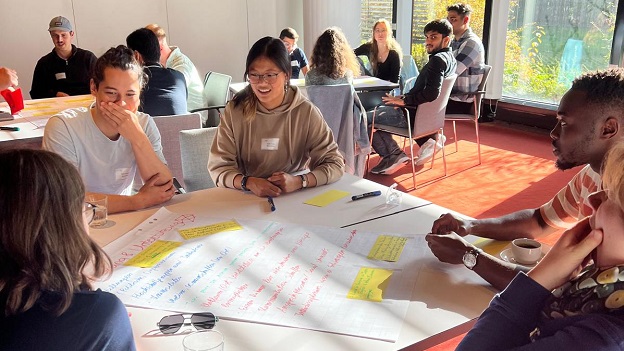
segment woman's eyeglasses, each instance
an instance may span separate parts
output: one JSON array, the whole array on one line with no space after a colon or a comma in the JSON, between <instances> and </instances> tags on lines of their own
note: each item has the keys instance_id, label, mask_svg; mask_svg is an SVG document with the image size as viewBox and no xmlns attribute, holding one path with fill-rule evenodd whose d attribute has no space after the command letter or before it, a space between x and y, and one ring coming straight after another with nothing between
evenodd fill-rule
<instances>
[{"instance_id":1,"label":"woman's eyeglasses","mask_svg":"<svg viewBox=\"0 0 624 351\"><path fill-rule=\"evenodd\" d=\"M163 317L157 325L163 334L173 334L179 331L181 327L191 325L198 330L212 329L219 319L213 313L207 312L205 313L195 313L190 315L190 318L183 314L170 315ZM185 323L186 319L190 319L190 323Z\"/></svg>"},{"instance_id":2,"label":"woman's eyeglasses","mask_svg":"<svg viewBox=\"0 0 624 351\"><path fill-rule=\"evenodd\" d=\"M93 220L95 216L96 206L90 203L86 202L84 204L83 211L88 224L90 224Z\"/></svg>"},{"instance_id":3,"label":"woman's eyeglasses","mask_svg":"<svg viewBox=\"0 0 624 351\"><path fill-rule=\"evenodd\" d=\"M250 74L252 73L248 74L247 80L252 84L257 84L261 82L263 80L267 82L268 84L272 84L276 82L278 77L280 73L269 73L261 75L257 74Z\"/></svg>"}]
</instances>

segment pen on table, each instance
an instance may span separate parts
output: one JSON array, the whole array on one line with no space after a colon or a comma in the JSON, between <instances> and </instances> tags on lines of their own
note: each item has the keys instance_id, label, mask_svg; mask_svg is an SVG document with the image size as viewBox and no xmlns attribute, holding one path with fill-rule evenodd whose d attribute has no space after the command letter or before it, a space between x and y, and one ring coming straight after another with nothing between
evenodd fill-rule
<instances>
[{"instance_id":1,"label":"pen on table","mask_svg":"<svg viewBox=\"0 0 624 351\"><path fill-rule=\"evenodd\" d=\"M14 127L0 126L0 130L9 131L18 131L21 129L18 127Z\"/></svg>"},{"instance_id":2,"label":"pen on table","mask_svg":"<svg viewBox=\"0 0 624 351\"><path fill-rule=\"evenodd\" d=\"M275 211L276 209L274 202L272 197L268 196L270 197L267 197L268 202L271 208L271 211Z\"/></svg>"},{"instance_id":3,"label":"pen on table","mask_svg":"<svg viewBox=\"0 0 624 351\"><path fill-rule=\"evenodd\" d=\"M369 192L362 194L352 196L352 201L354 201L369 197L377 196L381 195L381 191L377 190L378 191Z\"/></svg>"}]
</instances>

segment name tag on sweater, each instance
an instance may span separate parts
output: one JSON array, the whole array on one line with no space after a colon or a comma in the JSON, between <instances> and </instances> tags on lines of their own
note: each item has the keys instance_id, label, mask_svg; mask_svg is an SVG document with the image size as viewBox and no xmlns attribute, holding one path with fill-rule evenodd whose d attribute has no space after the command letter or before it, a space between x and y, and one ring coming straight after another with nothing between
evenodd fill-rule
<instances>
[{"instance_id":1,"label":"name tag on sweater","mask_svg":"<svg viewBox=\"0 0 624 351\"><path fill-rule=\"evenodd\" d=\"M56 80L66 79L66 73L64 72L59 72L61 73L56 73L55 76Z\"/></svg>"},{"instance_id":2,"label":"name tag on sweater","mask_svg":"<svg viewBox=\"0 0 624 351\"><path fill-rule=\"evenodd\" d=\"M264 150L278 150L279 140L279 138L263 138L261 141L261 149Z\"/></svg>"},{"instance_id":3,"label":"name tag on sweater","mask_svg":"<svg viewBox=\"0 0 624 351\"><path fill-rule=\"evenodd\" d=\"M296 60L292 60L291 62L291 66L299 67L299 62Z\"/></svg>"}]
</instances>

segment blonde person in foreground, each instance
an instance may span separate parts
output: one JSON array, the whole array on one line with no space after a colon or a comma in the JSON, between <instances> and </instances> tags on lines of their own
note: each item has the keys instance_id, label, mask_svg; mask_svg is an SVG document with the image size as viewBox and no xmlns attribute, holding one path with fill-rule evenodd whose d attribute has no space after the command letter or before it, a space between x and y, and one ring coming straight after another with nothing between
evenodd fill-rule
<instances>
[{"instance_id":1,"label":"blonde person in foreground","mask_svg":"<svg viewBox=\"0 0 624 351\"><path fill-rule=\"evenodd\" d=\"M217 186L240 189L253 192L257 196L277 196L304 188L336 182L343 175L344 161L338 150L331 131L317 108L303 96L298 88L290 85L291 66L285 46L278 38L264 37L256 42L251 48L246 59L245 77L250 84L227 105L211 149L208 166L211 177Z\"/></svg>"},{"instance_id":2,"label":"blonde person in foreground","mask_svg":"<svg viewBox=\"0 0 624 351\"><path fill-rule=\"evenodd\" d=\"M69 109L51 117L46 125L42 144L43 148L61 155L78 169L88 193L97 193L108 194L108 213L136 210L160 204L169 200L174 195L174 191L171 174L166 165L162 150L160 134L152 118L148 115L137 111L140 103L139 97L146 80L142 67L134 57L133 51L121 45L110 49L97 60L90 85L95 101L91 106ZM145 183L136 194L132 194L133 181L137 172Z\"/></svg>"},{"instance_id":3,"label":"blonde person in foreground","mask_svg":"<svg viewBox=\"0 0 624 351\"><path fill-rule=\"evenodd\" d=\"M537 266L527 273L520 272L502 293L497 295L459 346L458 350L583 350L624 350L624 167L624 143L619 143L610 150L606 157L602 174L604 190L591 194L589 199L593 212L592 216L580 222L570 230L566 231L550 251Z\"/></svg>"}]
</instances>

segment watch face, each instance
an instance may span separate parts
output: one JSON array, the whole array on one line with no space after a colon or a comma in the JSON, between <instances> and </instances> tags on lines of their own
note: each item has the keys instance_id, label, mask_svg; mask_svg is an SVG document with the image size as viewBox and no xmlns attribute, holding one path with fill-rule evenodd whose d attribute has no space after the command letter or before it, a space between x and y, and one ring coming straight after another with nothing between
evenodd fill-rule
<instances>
[{"instance_id":1,"label":"watch face","mask_svg":"<svg viewBox=\"0 0 624 351\"><path fill-rule=\"evenodd\" d=\"M475 254L471 252L469 252L464 254L463 259L462 259L465 266L470 269L474 268L477 262L477 258Z\"/></svg>"}]
</instances>

